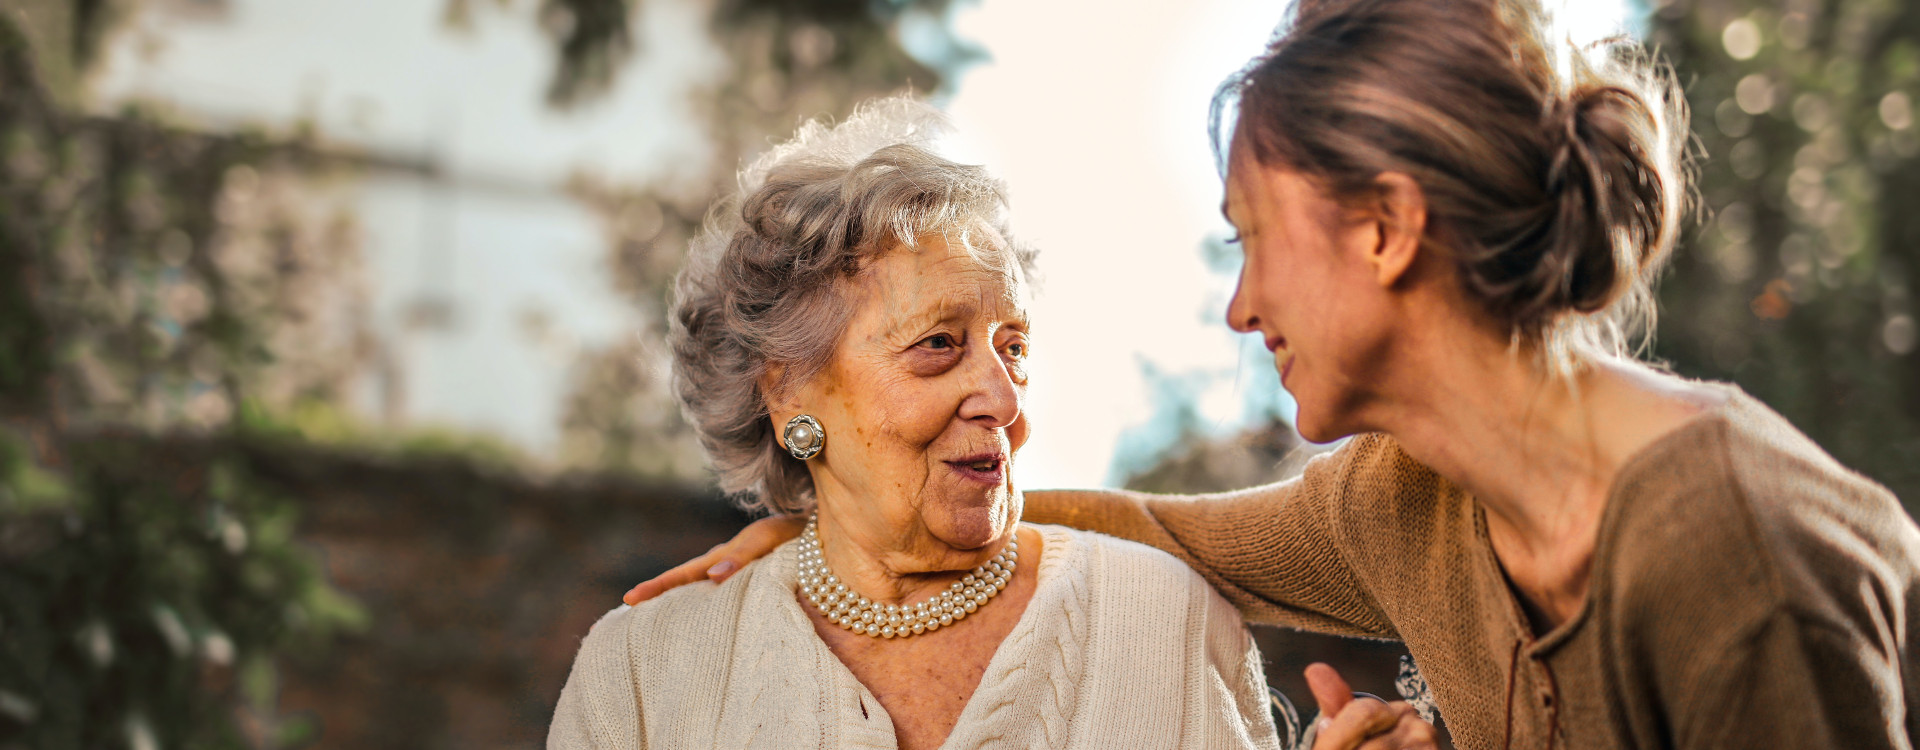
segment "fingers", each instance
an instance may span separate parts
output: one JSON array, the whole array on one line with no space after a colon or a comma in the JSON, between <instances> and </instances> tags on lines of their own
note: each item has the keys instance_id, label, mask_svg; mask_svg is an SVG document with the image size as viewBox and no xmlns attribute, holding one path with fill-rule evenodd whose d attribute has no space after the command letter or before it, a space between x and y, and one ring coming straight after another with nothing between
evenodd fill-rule
<instances>
[{"instance_id":1,"label":"fingers","mask_svg":"<svg viewBox=\"0 0 1920 750\"><path fill-rule=\"evenodd\" d=\"M1377 750L1376 746L1367 743L1378 735L1384 740L1397 726L1404 711L1413 711L1407 704L1387 704L1372 700L1349 700L1345 708L1329 719L1324 713L1313 750L1354 750L1358 748ZM1381 747L1397 747L1392 744Z\"/></svg>"},{"instance_id":2,"label":"fingers","mask_svg":"<svg viewBox=\"0 0 1920 750\"><path fill-rule=\"evenodd\" d=\"M1355 700L1351 687L1335 669L1323 663L1315 663L1306 668L1305 675L1321 714L1313 750L1438 750L1437 732L1433 726L1420 718L1416 710L1407 702L1384 703L1376 700Z\"/></svg>"},{"instance_id":3,"label":"fingers","mask_svg":"<svg viewBox=\"0 0 1920 750\"><path fill-rule=\"evenodd\" d=\"M763 518L748 525L732 539L714 547L707 552L634 587L621 598L626 604L633 605L651 599L672 588L704 580L722 582L750 562L766 555L776 548L799 535L805 524L804 516L787 515Z\"/></svg>"},{"instance_id":4,"label":"fingers","mask_svg":"<svg viewBox=\"0 0 1920 750\"><path fill-rule=\"evenodd\" d=\"M1392 730L1386 734L1376 736L1359 745L1358 750L1438 750L1438 730L1431 724L1420 718L1417 712L1408 704L1401 702L1392 705L1399 718Z\"/></svg>"},{"instance_id":5,"label":"fingers","mask_svg":"<svg viewBox=\"0 0 1920 750\"><path fill-rule=\"evenodd\" d=\"M1353 701L1352 689L1335 668L1323 663L1312 663L1306 669L1304 674L1322 717L1334 717L1341 713L1342 709Z\"/></svg>"},{"instance_id":6,"label":"fingers","mask_svg":"<svg viewBox=\"0 0 1920 750\"><path fill-rule=\"evenodd\" d=\"M623 602L631 606L656 597L670 589L708 579L710 570L721 560L724 544L711 549L706 553L681 564L647 581L640 583L622 597Z\"/></svg>"},{"instance_id":7,"label":"fingers","mask_svg":"<svg viewBox=\"0 0 1920 750\"><path fill-rule=\"evenodd\" d=\"M721 580L747 563L765 556L781 545L799 536L805 527L806 517L796 514L766 517L750 524L732 540L723 546L724 560L719 564L733 563L729 571L716 573L716 580Z\"/></svg>"}]
</instances>

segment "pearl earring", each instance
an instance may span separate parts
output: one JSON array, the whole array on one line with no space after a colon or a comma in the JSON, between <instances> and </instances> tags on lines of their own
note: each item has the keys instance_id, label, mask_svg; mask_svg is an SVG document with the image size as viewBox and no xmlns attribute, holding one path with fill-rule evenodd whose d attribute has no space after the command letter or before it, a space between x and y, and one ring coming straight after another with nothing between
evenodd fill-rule
<instances>
[{"instance_id":1,"label":"pearl earring","mask_svg":"<svg viewBox=\"0 0 1920 750\"><path fill-rule=\"evenodd\" d=\"M808 460L819 454L824 445L825 433L819 422L812 415L802 414L791 419L785 427L783 438L788 451L795 459Z\"/></svg>"}]
</instances>

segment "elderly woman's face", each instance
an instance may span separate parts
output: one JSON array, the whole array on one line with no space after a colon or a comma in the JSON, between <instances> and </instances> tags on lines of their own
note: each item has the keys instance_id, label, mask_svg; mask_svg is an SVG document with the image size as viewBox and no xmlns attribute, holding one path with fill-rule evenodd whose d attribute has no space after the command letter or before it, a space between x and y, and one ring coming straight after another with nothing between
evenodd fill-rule
<instances>
[{"instance_id":1,"label":"elderly woman's face","mask_svg":"<svg viewBox=\"0 0 1920 750\"><path fill-rule=\"evenodd\" d=\"M839 533L861 536L869 547L899 551L937 567L940 557L984 547L1011 531L1020 514L1020 500L1009 479L1012 460L1029 435L1023 412L1029 325L1023 301L1026 292L998 234L981 228L970 239L983 250L977 254L938 235L922 238L917 249L896 249L870 263L851 283L852 318L826 369L798 390L789 413L774 413L779 425L798 410L816 415L829 435L823 452L810 463L823 515L831 514Z\"/></svg>"}]
</instances>

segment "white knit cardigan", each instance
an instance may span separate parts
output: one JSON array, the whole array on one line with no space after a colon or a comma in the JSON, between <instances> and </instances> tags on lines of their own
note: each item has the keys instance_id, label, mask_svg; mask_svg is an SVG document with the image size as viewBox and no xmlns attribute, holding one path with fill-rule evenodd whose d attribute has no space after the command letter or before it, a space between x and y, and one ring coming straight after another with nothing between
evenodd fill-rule
<instances>
[{"instance_id":1,"label":"white knit cardigan","mask_svg":"<svg viewBox=\"0 0 1920 750\"><path fill-rule=\"evenodd\" d=\"M1165 553L1135 543L1061 527L1036 526L1044 538L1036 591L1021 618L999 647L943 748L1278 748L1257 651L1237 612L1190 569ZM827 648L796 601L797 544L791 542L717 586L708 582L682 587L638 607L619 607L599 620L584 640L554 714L548 740L550 750L657 748L897 748L892 721L876 699Z\"/></svg>"}]
</instances>

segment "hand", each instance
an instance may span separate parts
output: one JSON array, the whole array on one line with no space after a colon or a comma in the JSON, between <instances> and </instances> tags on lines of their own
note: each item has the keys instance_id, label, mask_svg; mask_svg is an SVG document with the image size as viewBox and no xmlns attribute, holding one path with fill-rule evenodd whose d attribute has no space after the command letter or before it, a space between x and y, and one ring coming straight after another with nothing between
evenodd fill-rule
<instances>
[{"instance_id":1,"label":"hand","mask_svg":"<svg viewBox=\"0 0 1920 750\"><path fill-rule=\"evenodd\" d=\"M1315 663L1306 668L1305 675L1320 711L1313 750L1438 750L1436 729L1421 718L1412 706L1405 702L1385 703L1370 699L1356 700L1349 685L1335 669L1325 664Z\"/></svg>"},{"instance_id":2,"label":"hand","mask_svg":"<svg viewBox=\"0 0 1920 750\"><path fill-rule=\"evenodd\" d=\"M623 596L623 601L631 606L655 597L672 588L704 580L722 582L745 565L764 556L782 544L798 536L805 527L805 517L799 514L763 518L748 525L730 540L717 545L704 554L637 585Z\"/></svg>"}]
</instances>

